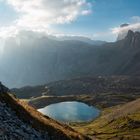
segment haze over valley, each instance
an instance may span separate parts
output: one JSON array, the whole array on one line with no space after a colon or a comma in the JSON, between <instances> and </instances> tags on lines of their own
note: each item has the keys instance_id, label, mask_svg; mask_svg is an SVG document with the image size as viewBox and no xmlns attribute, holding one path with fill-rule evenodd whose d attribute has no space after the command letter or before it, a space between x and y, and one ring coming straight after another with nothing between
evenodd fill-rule
<instances>
[{"instance_id":1,"label":"haze over valley","mask_svg":"<svg viewBox=\"0 0 140 140\"><path fill-rule=\"evenodd\" d=\"M77 77L90 76L96 76L119 75L129 75L127 76L133 75L138 76L140 75L139 70L139 60L138 62L140 50L139 46L140 42L140 33L129 30L129 31L125 38L121 40L117 41L113 43L109 43L100 41L94 41L89 39L89 43L81 38L81 40L74 40L69 38L69 40L61 40L61 41L42 35L31 32L22 32L15 37L7 38L1 51L1 60L0 71L1 78L4 83L10 87L22 87L28 85L36 85L45 84L54 81L69 79Z\"/></svg>"}]
</instances>

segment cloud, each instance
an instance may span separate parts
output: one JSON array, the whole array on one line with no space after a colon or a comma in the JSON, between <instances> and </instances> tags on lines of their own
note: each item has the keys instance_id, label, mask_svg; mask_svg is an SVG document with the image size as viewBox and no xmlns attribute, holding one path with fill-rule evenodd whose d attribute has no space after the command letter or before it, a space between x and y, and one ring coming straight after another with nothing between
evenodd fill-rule
<instances>
[{"instance_id":1,"label":"cloud","mask_svg":"<svg viewBox=\"0 0 140 140\"><path fill-rule=\"evenodd\" d=\"M92 11L90 10L85 10L80 13L83 15L88 15L92 13Z\"/></svg>"},{"instance_id":2,"label":"cloud","mask_svg":"<svg viewBox=\"0 0 140 140\"><path fill-rule=\"evenodd\" d=\"M91 3L87 2L87 0L7 0L7 3L13 7L19 15L19 19L18 19L15 21L17 25L17 26L22 27L38 29L47 28L51 25L54 24L60 24L69 23L77 19L78 16L83 15L87 15L91 13L92 6Z\"/></svg>"},{"instance_id":3,"label":"cloud","mask_svg":"<svg viewBox=\"0 0 140 140\"><path fill-rule=\"evenodd\" d=\"M133 16L129 19L131 19L131 23L127 24L127 23L120 25L122 26L111 28L112 33L114 34L127 33L129 29L130 30L135 31L140 31L140 16Z\"/></svg>"},{"instance_id":4,"label":"cloud","mask_svg":"<svg viewBox=\"0 0 140 140\"><path fill-rule=\"evenodd\" d=\"M124 27L116 27L111 29L113 34L117 34L125 32L128 32L128 30L136 31L140 31L140 22L138 23L134 23Z\"/></svg>"},{"instance_id":5,"label":"cloud","mask_svg":"<svg viewBox=\"0 0 140 140\"><path fill-rule=\"evenodd\" d=\"M85 16L92 13L92 2L88 2L87 0L0 0L0 2L3 2L7 4L13 9L17 16L17 19L11 22L11 24L3 27L0 27L0 38L4 38L12 36L14 36L19 32L23 30L29 31L28 30L39 32L44 32L48 34L52 34L53 32L52 28L51 30L51 25L56 24L61 24L70 23L74 21L80 16Z\"/></svg>"},{"instance_id":6,"label":"cloud","mask_svg":"<svg viewBox=\"0 0 140 140\"><path fill-rule=\"evenodd\" d=\"M131 18L131 23L127 24L122 24L121 26L112 28L111 29L112 34L117 35L118 35L118 36L117 40L121 40L121 39L125 38L129 30L131 30L135 32L136 31L140 31L140 17L138 16L134 16L132 17Z\"/></svg>"},{"instance_id":7,"label":"cloud","mask_svg":"<svg viewBox=\"0 0 140 140\"><path fill-rule=\"evenodd\" d=\"M17 34L18 30L16 27L17 26L10 26L6 27L0 27L0 38L5 38L9 37L14 36Z\"/></svg>"},{"instance_id":8,"label":"cloud","mask_svg":"<svg viewBox=\"0 0 140 140\"><path fill-rule=\"evenodd\" d=\"M135 16L131 17L132 21L136 23L140 22L140 16Z\"/></svg>"}]
</instances>

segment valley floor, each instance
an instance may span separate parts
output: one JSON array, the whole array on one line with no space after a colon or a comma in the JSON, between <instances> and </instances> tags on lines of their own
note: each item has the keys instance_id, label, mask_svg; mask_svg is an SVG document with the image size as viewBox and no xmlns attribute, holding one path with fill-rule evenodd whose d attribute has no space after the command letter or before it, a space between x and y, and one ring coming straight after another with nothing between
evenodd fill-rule
<instances>
[{"instance_id":1,"label":"valley floor","mask_svg":"<svg viewBox=\"0 0 140 140\"><path fill-rule=\"evenodd\" d=\"M48 105L55 103L67 101L78 101L83 102L91 106L95 106L102 110L101 116L94 121L87 123L73 123L69 125L77 131L93 139L93 138L101 140L140 140L140 77L134 77L122 76L118 77L114 76L112 77L88 77L73 79L69 80L59 81L45 85L33 87L24 87L20 89L14 89L13 92L19 98L27 101L29 105L30 105L37 109L45 107Z\"/></svg>"},{"instance_id":2,"label":"valley floor","mask_svg":"<svg viewBox=\"0 0 140 140\"><path fill-rule=\"evenodd\" d=\"M86 96L80 95L82 96L58 96L60 97L54 96L48 96L40 97L30 100L29 103L30 104L35 107L40 108L53 103L67 101L79 101L87 103L89 105L95 105L103 110L100 116L94 121L86 123L71 123L70 126L77 131L78 131L83 134L88 136L91 138L95 138L95 137L100 140L139 140L140 138L140 98L130 102L128 101L133 99L131 98L132 94L120 95L109 96L106 92L106 96L102 97L103 100L98 100L97 102L96 98L90 96L84 95ZM121 104L116 106L105 108L102 106L104 102L105 104L104 105L109 106L107 105L112 106L111 101L109 103L109 98L113 97L115 98L111 100L114 101L116 98L116 104ZM103 98L106 97L106 100ZM137 95L133 95L133 97L135 96Z\"/></svg>"}]
</instances>

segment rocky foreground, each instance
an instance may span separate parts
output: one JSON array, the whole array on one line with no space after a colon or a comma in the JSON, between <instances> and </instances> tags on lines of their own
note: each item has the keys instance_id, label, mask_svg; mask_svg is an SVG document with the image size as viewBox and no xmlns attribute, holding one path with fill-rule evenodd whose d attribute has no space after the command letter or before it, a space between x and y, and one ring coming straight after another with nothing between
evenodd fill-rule
<instances>
[{"instance_id":1,"label":"rocky foreground","mask_svg":"<svg viewBox=\"0 0 140 140\"><path fill-rule=\"evenodd\" d=\"M60 123L46 116L45 116L39 112L34 108L30 106L25 102L20 100L12 95L10 93L9 89L4 86L0 83L0 140L89 140L89 138L83 135L82 135L70 127L66 125Z\"/></svg>"},{"instance_id":2,"label":"rocky foreground","mask_svg":"<svg viewBox=\"0 0 140 140\"><path fill-rule=\"evenodd\" d=\"M31 140L49 140L49 137L47 131L45 134L41 134L41 133L37 131L29 125L24 122L18 118L16 114L11 108L7 106L5 102L0 101L0 140ZM0 94L5 94L8 90L8 88L4 87L0 82Z\"/></svg>"},{"instance_id":3,"label":"rocky foreground","mask_svg":"<svg viewBox=\"0 0 140 140\"><path fill-rule=\"evenodd\" d=\"M0 102L0 140L49 140L49 138L47 132L45 134L41 134L41 133L37 131L33 128L19 119L15 113L15 112L10 109L12 108L7 107L6 103L4 103Z\"/></svg>"}]
</instances>

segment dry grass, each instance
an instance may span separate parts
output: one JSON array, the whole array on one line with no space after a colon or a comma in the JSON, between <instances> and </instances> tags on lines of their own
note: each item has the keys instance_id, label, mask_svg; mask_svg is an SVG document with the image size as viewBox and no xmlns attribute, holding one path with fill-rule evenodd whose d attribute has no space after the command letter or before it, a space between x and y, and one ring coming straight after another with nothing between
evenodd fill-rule
<instances>
[{"instance_id":1,"label":"dry grass","mask_svg":"<svg viewBox=\"0 0 140 140\"><path fill-rule=\"evenodd\" d=\"M0 100L4 100L12 109L14 109L19 117L20 118L28 123L29 123L33 126L32 127L42 132L46 132L47 131L52 138L58 140L83 140L90 139L87 137L82 135L68 126L60 123L48 117L46 117L44 116L35 109L27 104L25 101L20 101L22 100L17 99L11 95L6 93L4 94L0 94Z\"/></svg>"},{"instance_id":2,"label":"dry grass","mask_svg":"<svg viewBox=\"0 0 140 140\"><path fill-rule=\"evenodd\" d=\"M136 99L138 100L119 106L117 106L110 108L106 109L102 112L101 116L94 121L89 123L77 124L72 124L73 128L78 131L86 135L92 136L96 136L97 138L105 140L110 139L121 139L139 140L140 138L140 99Z\"/></svg>"}]
</instances>

